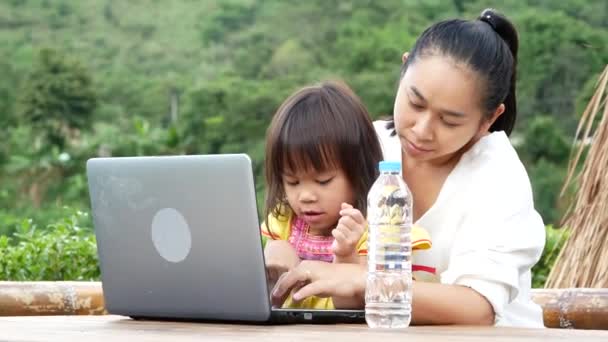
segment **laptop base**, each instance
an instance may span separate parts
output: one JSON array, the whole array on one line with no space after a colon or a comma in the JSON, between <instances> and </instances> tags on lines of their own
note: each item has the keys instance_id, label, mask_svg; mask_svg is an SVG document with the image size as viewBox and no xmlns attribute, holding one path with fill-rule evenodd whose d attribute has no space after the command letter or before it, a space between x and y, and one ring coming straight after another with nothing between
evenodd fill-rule
<instances>
[{"instance_id":1,"label":"laptop base","mask_svg":"<svg viewBox=\"0 0 608 342\"><path fill-rule=\"evenodd\" d=\"M261 325L294 324L365 324L365 314L363 310L317 310L295 309L273 309L269 320L265 321L220 320L216 319L180 318L170 317L128 316L136 321L159 321L182 322L213 323Z\"/></svg>"}]
</instances>

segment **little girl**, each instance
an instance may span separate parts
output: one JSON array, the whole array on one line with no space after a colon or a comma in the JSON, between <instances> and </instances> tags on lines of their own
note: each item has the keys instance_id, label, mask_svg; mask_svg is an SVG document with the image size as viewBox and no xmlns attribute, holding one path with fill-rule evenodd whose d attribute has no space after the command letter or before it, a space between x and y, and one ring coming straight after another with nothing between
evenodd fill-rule
<instances>
[{"instance_id":1,"label":"little girl","mask_svg":"<svg viewBox=\"0 0 608 342\"><path fill-rule=\"evenodd\" d=\"M367 193L378 175L377 166L382 159L382 151L369 114L359 98L344 83L326 82L318 85L306 87L291 95L279 108L273 119L267 132L265 172L267 185L266 212L266 221L262 226L262 234L269 239L265 248L266 264L271 284L276 280L280 274L298 265L301 260L315 260L327 262L365 264L367 256L367 224L365 218ZM297 303L288 298L283 307L326 309L334 308L331 298L312 297ZM420 249L430 248L429 238L425 231L414 227L412 234L413 247Z\"/></svg>"}]
</instances>

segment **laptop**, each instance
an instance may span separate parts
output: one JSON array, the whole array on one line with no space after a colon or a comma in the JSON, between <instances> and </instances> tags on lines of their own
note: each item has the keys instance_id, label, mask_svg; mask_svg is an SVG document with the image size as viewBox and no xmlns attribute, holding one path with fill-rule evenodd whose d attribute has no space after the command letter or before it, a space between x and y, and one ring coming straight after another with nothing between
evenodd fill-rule
<instances>
[{"instance_id":1,"label":"laptop","mask_svg":"<svg viewBox=\"0 0 608 342\"><path fill-rule=\"evenodd\" d=\"M127 316L137 319L220 321L262 323L364 323L364 310L329 310L275 309L271 307L262 243L251 160L246 154L223 154L217 155L94 158L87 161L87 174L93 221L97 242L102 284L106 308L109 313Z\"/></svg>"}]
</instances>

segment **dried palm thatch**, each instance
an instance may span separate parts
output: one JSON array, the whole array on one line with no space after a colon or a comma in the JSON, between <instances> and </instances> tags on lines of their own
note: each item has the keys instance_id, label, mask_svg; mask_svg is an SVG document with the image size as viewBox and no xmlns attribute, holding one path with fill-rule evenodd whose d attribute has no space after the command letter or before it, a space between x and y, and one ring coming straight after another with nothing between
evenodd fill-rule
<instances>
[{"instance_id":1,"label":"dried palm thatch","mask_svg":"<svg viewBox=\"0 0 608 342\"><path fill-rule=\"evenodd\" d=\"M608 98L608 66L606 66L598 81L596 91L583 113L576 131L574 153L570 162L567 176L562 193L567 189L576 178L579 186L575 199L565 217L564 226L570 229L569 237L560 252L546 282L545 287L550 288L557 288L580 287L599 288L608 287L608 107L606 103ZM581 157L585 149L589 149L586 159ZM580 174L576 172L580 163L584 159ZM590 146L586 146L586 141L590 141Z\"/></svg>"}]
</instances>

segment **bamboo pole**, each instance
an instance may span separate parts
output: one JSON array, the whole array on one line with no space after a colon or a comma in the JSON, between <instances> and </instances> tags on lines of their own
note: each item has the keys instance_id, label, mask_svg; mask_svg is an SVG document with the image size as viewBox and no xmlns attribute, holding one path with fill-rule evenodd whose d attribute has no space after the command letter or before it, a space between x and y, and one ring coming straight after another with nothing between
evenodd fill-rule
<instances>
[{"instance_id":1,"label":"bamboo pole","mask_svg":"<svg viewBox=\"0 0 608 342\"><path fill-rule=\"evenodd\" d=\"M44 315L97 315L106 314L101 283L97 282L0 282L0 316L21 316Z\"/></svg>"},{"instance_id":2,"label":"bamboo pole","mask_svg":"<svg viewBox=\"0 0 608 342\"><path fill-rule=\"evenodd\" d=\"M104 307L103 293L101 283L97 282L0 282L0 316L91 315L103 315L107 313ZM551 328L602 329L608 330L608 289L575 289L533 289L531 294L533 301L542 307L545 326Z\"/></svg>"}]
</instances>

